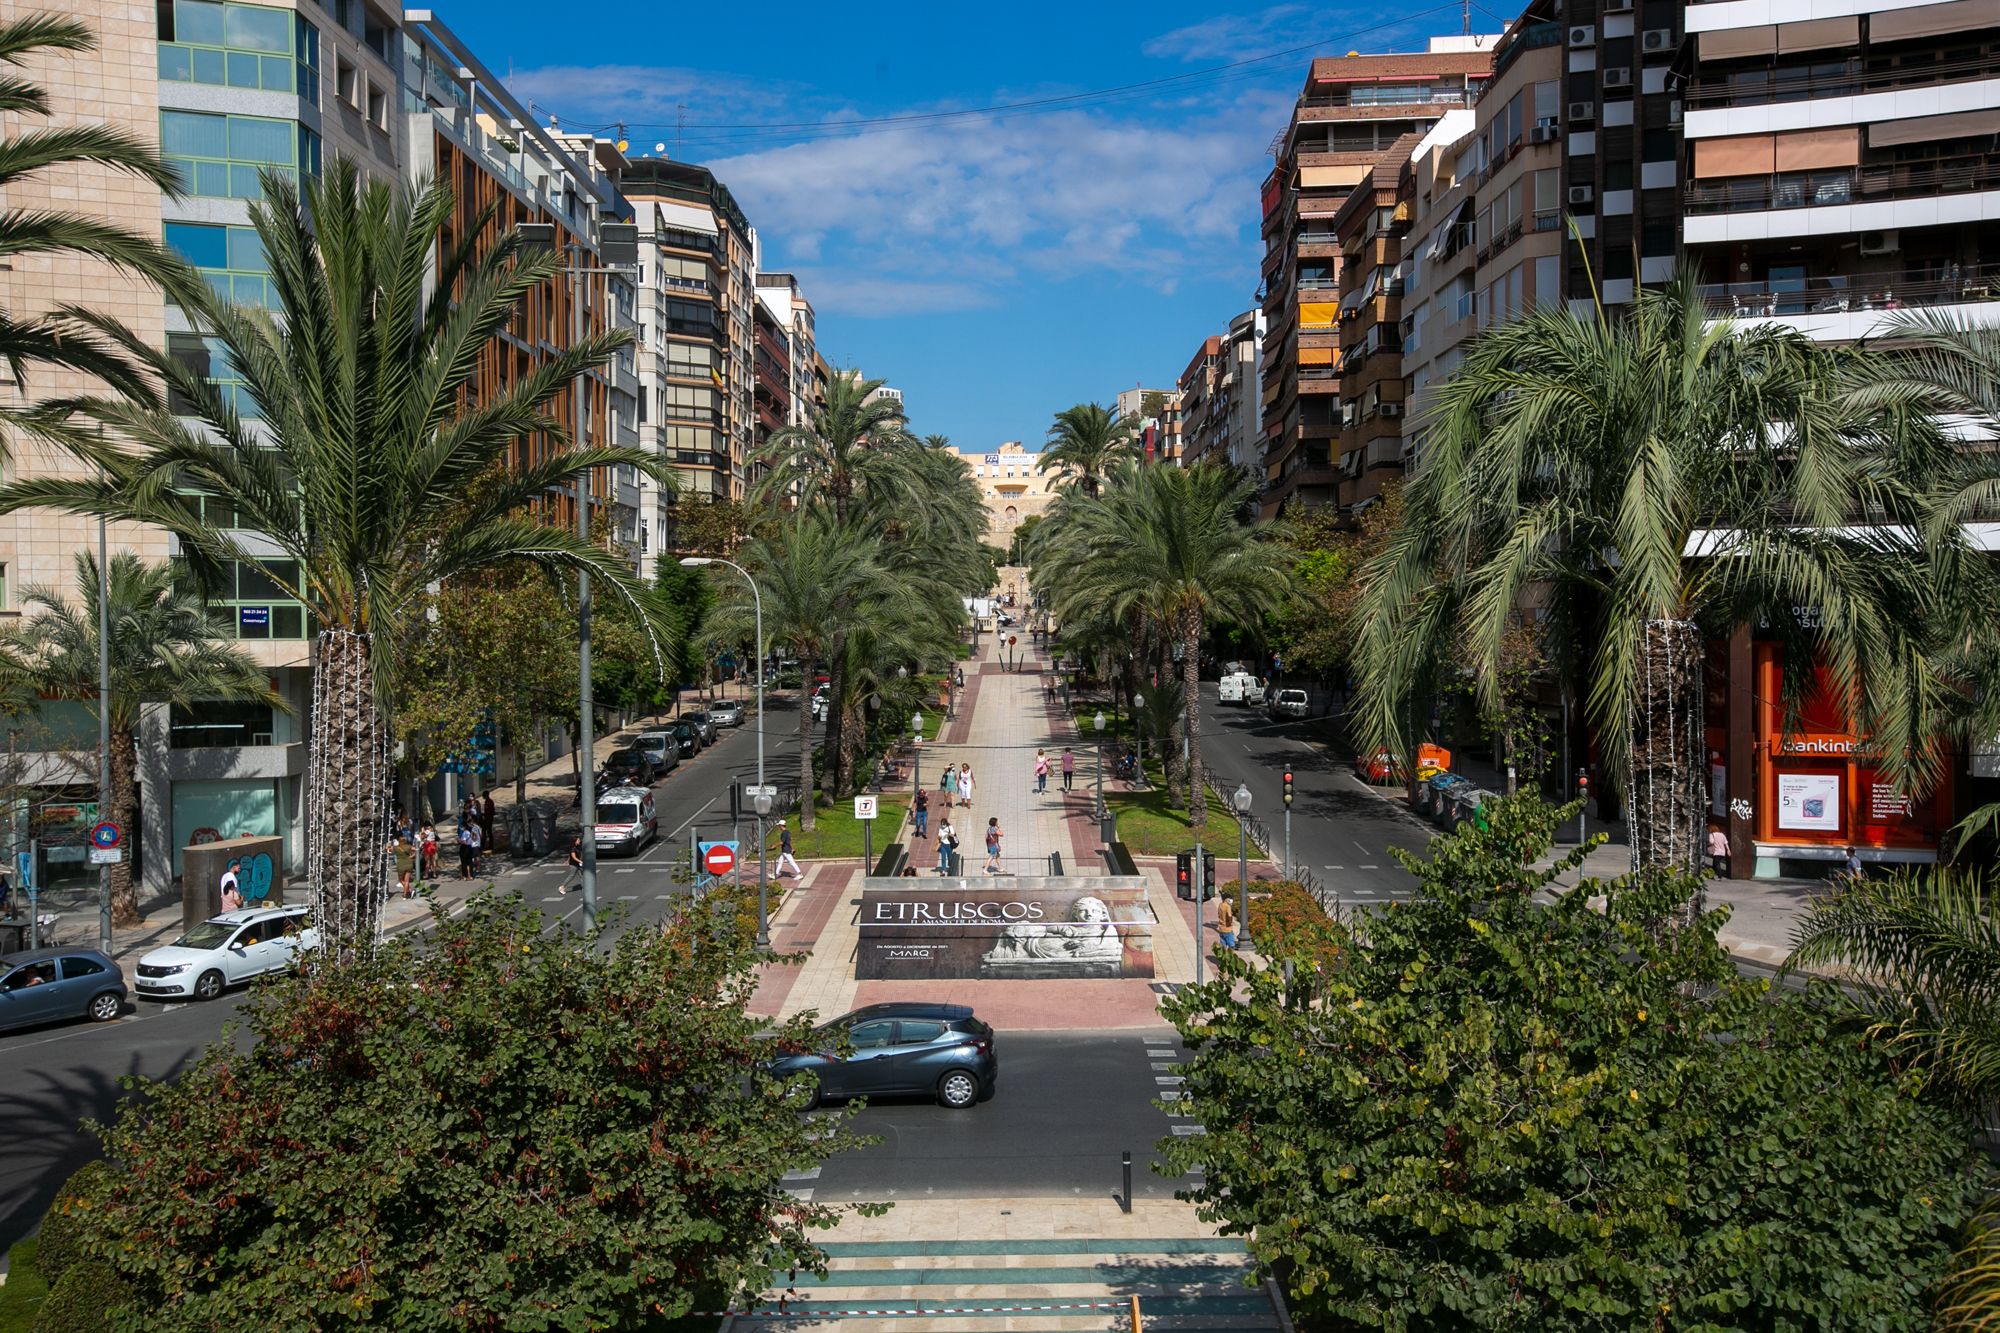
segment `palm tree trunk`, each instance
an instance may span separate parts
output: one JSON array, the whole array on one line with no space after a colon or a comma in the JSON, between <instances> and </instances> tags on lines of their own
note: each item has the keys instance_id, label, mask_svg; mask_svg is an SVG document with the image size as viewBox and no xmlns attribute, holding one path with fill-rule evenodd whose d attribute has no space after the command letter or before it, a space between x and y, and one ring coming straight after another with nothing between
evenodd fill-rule
<instances>
[{"instance_id":1,"label":"palm tree trunk","mask_svg":"<svg viewBox=\"0 0 2000 1333\"><path fill-rule=\"evenodd\" d=\"M1186 712L1188 808L1191 826L1198 830L1204 828L1207 802L1202 756L1200 748L1199 639L1203 616L1198 609L1181 611L1177 621L1183 652L1182 673Z\"/></svg>"},{"instance_id":2,"label":"palm tree trunk","mask_svg":"<svg viewBox=\"0 0 2000 1333\"><path fill-rule=\"evenodd\" d=\"M337 963L367 955L375 943L387 880L387 755L385 730L376 699L371 636L330 629L319 633L313 679L312 732L307 774L307 876L325 959Z\"/></svg>"},{"instance_id":3,"label":"palm tree trunk","mask_svg":"<svg viewBox=\"0 0 2000 1333\"><path fill-rule=\"evenodd\" d=\"M802 676L799 706L798 732L800 803L800 824L803 832L814 829L816 816L811 735L811 684L816 673L817 661L811 654L800 652Z\"/></svg>"},{"instance_id":4,"label":"palm tree trunk","mask_svg":"<svg viewBox=\"0 0 2000 1333\"><path fill-rule=\"evenodd\" d=\"M1631 757L1626 809L1635 867L1668 869L1689 874L1699 873L1707 801L1704 787L1702 678L1705 648L1698 628L1689 620L1649 620L1641 630L1633 695L1628 707Z\"/></svg>"},{"instance_id":5,"label":"palm tree trunk","mask_svg":"<svg viewBox=\"0 0 2000 1333\"><path fill-rule=\"evenodd\" d=\"M129 729L113 728L110 738L109 796L111 808L107 817L119 824L136 843L139 827L138 792L135 736ZM127 927L139 924L141 920L132 860L129 855L112 865L110 878L112 923L116 927Z\"/></svg>"}]
</instances>

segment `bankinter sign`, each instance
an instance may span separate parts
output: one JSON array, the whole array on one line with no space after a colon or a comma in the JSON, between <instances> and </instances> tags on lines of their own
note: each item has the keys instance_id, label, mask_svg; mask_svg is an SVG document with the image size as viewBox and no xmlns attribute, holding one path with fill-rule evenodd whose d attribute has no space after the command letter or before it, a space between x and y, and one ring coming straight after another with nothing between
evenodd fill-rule
<instances>
[{"instance_id":1,"label":"bankinter sign","mask_svg":"<svg viewBox=\"0 0 2000 1333\"><path fill-rule=\"evenodd\" d=\"M858 979L979 978L1027 979L1153 977L1154 967L1151 933L1154 917L1142 888L1094 884L1080 887L1009 888L997 886L963 890L921 888L865 889L859 919L860 947L855 965Z\"/></svg>"}]
</instances>

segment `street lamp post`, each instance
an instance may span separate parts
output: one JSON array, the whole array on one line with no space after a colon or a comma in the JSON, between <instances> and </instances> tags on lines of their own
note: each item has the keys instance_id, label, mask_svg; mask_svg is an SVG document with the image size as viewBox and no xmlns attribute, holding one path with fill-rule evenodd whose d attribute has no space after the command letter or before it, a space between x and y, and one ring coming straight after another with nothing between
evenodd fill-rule
<instances>
[{"instance_id":1,"label":"street lamp post","mask_svg":"<svg viewBox=\"0 0 2000 1333\"><path fill-rule=\"evenodd\" d=\"M914 823L917 798L921 784L921 747L925 734L925 720L920 708L912 716L913 750L911 760L912 792L912 819Z\"/></svg>"},{"instance_id":2,"label":"street lamp post","mask_svg":"<svg viewBox=\"0 0 2000 1333\"><path fill-rule=\"evenodd\" d=\"M1252 795L1246 784L1240 784L1232 798L1239 825L1239 858L1238 949L1242 947L1248 937L1247 896L1247 819L1252 804Z\"/></svg>"},{"instance_id":3,"label":"street lamp post","mask_svg":"<svg viewBox=\"0 0 2000 1333\"><path fill-rule=\"evenodd\" d=\"M1144 709L1145 701L1143 694L1135 694L1132 701L1133 707L1133 719L1136 750L1137 772L1142 781L1144 780L1143 733L1140 721L1140 710Z\"/></svg>"},{"instance_id":4,"label":"street lamp post","mask_svg":"<svg viewBox=\"0 0 2000 1333\"><path fill-rule=\"evenodd\" d=\"M1105 714L1100 710L1095 715L1093 721L1097 750L1096 777L1096 817L1101 826L1106 814L1106 808L1103 795L1103 777L1104 761L1103 738L1106 722Z\"/></svg>"},{"instance_id":5,"label":"street lamp post","mask_svg":"<svg viewBox=\"0 0 2000 1333\"><path fill-rule=\"evenodd\" d=\"M761 609L761 592L754 578L741 566L727 559L689 556L678 561L683 567L700 567L716 564L727 566L742 576L752 592L754 604L757 669L755 685L756 709L756 766L758 791L752 802L758 816L759 868L759 921L757 942L760 948L768 945L764 832L763 821L772 804L765 785L765 736L764 685L766 658Z\"/></svg>"}]
</instances>

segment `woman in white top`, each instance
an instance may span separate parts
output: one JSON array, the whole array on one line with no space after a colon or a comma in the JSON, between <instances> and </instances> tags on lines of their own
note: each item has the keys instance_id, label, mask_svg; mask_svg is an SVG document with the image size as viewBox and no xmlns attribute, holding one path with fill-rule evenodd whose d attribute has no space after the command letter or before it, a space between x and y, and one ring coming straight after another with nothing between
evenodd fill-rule
<instances>
[{"instance_id":1,"label":"woman in white top","mask_svg":"<svg viewBox=\"0 0 2000 1333\"><path fill-rule=\"evenodd\" d=\"M961 765L958 780L958 802L968 808L972 805L974 786L974 777L969 762Z\"/></svg>"}]
</instances>

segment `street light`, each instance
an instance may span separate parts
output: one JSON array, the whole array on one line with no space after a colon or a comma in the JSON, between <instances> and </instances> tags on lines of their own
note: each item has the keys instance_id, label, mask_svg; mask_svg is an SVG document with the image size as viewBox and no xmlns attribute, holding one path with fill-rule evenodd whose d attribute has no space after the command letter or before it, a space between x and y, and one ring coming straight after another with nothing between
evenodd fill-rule
<instances>
[{"instance_id":1,"label":"street light","mask_svg":"<svg viewBox=\"0 0 2000 1333\"><path fill-rule=\"evenodd\" d=\"M742 576L753 594L757 666L755 687L756 699L756 746L757 792L752 802L758 815L759 872L759 907L757 944L761 947L768 945L764 833L763 820L772 805L765 783L764 748L764 683L766 656L762 627L761 592L755 580L745 568L731 561L719 558L690 556L679 559L680 566L694 568L717 564L727 566Z\"/></svg>"},{"instance_id":2,"label":"street light","mask_svg":"<svg viewBox=\"0 0 2000 1333\"><path fill-rule=\"evenodd\" d=\"M1246 784L1240 783L1232 798L1239 825L1239 914L1238 949L1242 947L1248 936L1247 897L1247 819L1253 797Z\"/></svg>"},{"instance_id":3,"label":"street light","mask_svg":"<svg viewBox=\"0 0 2000 1333\"><path fill-rule=\"evenodd\" d=\"M921 745L925 736L925 720L920 708L912 716L913 750L911 761L912 787L912 816L913 820L921 782Z\"/></svg>"},{"instance_id":4,"label":"street light","mask_svg":"<svg viewBox=\"0 0 2000 1333\"><path fill-rule=\"evenodd\" d=\"M1137 749L1137 772L1143 781L1144 775L1143 742L1143 731L1141 726L1139 712L1144 708L1145 700L1143 694L1135 693L1133 699L1135 740Z\"/></svg>"},{"instance_id":5,"label":"street light","mask_svg":"<svg viewBox=\"0 0 2000 1333\"><path fill-rule=\"evenodd\" d=\"M1103 772L1104 766L1103 735L1106 725L1106 717L1100 709L1094 716L1093 723L1097 747L1096 780L1096 816L1101 825L1107 813L1103 795Z\"/></svg>"}]
</instances>

